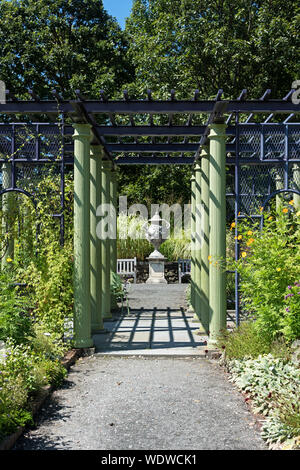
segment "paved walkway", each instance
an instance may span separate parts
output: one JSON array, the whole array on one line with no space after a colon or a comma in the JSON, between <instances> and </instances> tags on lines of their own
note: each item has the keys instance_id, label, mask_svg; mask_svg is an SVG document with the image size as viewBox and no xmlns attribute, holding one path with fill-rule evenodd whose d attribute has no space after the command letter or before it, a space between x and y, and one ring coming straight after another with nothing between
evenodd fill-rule
<instances>
[{"instance_id":1,"label":"paved walkway","mask_svg":"<svg viewBox=\"0 0 300 470\"><path fill-rule=\"evenodd\" d=\"M98 351L94 356L80 359L71 370L61 389L54 392L42 409L35 429L30 430L16 443L15 450L27 450L54 449L59 450L183 450L266 449L263 442L241 395L235 390L218 364L193 353L202 347L203 338L194 334L198 326L184 312L184 286L141 286L133 287L130 296L131 314L114 322L107 323L110 333L95 336ZM145 354L150 351L160 352L160 356Z\"/></svg>"},{"instance_id":2,"label":"paved walkway","mask_svg":"<svg viewBox=\"0 0 300 470\"><path fill-rule=\"evenodd\" d=\"M199 323L194 321L193 315L185 312L186 305L185 298L186 284L155 285L143 284L130 285L129 296L129 310L125 304L123 307L123 314L117 316L115 321L105 322L106 334L95 335L94 340L97 352L102 354L119 355L141 355L160 356L164 355L179 356L204 355L207 337L195 334L199 329Z\"/></svg>"}]
</instances>

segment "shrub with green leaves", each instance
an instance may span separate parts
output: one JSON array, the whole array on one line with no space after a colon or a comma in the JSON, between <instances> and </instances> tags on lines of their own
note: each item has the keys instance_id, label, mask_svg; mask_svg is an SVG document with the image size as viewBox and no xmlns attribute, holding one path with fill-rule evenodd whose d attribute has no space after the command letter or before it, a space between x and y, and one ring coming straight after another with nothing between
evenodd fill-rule
<instances>
[{"instance_id":1,"label":"shrub with green leaves","mask_svg":"<svg viewBox=\"0 0 300 470\"><path fill-rule=\"evenodd\" d=\"M34 314L36 321L41 322L51 332L58 333L63 336L66 320L73 318L73 256L70 244L67 244L63 247L58 246L58 244L53 242L48 248L41 253L37 259L33 259L27 268L22 274L22 280L27 283L28 289L35 301L34 310Z\"/></svg>"},{"instance_id":2,"label":"shrub with green leaves","mask_svg":"<svg viewBox=\"0 0 300 470\"><path fill-rule=\"evenodd\" d=\"M299 335L300 322L299 307L296 297L291 303L291 307L286 306L284 298L287 286L292 285L300 278L300 252L299 248L300 240L300 212L284 207L275 214L271 212L264 217L264 226L261 232L256 225L248 223L241 224L241 229L239 234L241 246L241 257L235 265L240 275L241 282L240 286L243 308L255 318L257 331L269 341L282 333L289 340L295 338ZM284 307L290 309L289 315L284 314Z\"/></svg>"},{"instance_id":3,"label":"shrub with green leaves","mask_svg":"<svg viewBox=\"0 0 300 470\"><path fill-rule=\"evenodd\" d=\"M16 345L12 340L7 339L5 343L5 349L1 356L0 365L0 438L14 431L18 426L22 426L32 421L31 413L28 406L30 399L39 393L42 388L49 384L57 386L61 383L66 374L66 369L63 367L58 358L54 359L49 357L45 350L35 343L26 345ZM56 340L53 338L46 341L56 343ZM51 347L57 351L58 345L56 344Z\"/></svg>"},{"instance_id":4,"label":"shrub with green leaves","mask_svg":"<svg viewBox=\"0 0 300 470\"><path fill-rule=\"evenodd\" d=\"M32 304L31 298L23 295L19 288L14 286L14 282L13 278L8 271L2 271L0 274L0 340L6 340L6 338L12 338L17 343L27 343L30 337L33 333L33 326L30 317L30 308Z\"/></svg>"},{"instance_id":5,"label":"shrub with green leaves","mask_svg":"<svg viewBox=\"0 0 300 470\"><path fill-rule=\"evenodd\" d=\"M282 327L281 330L284 335L287 339L291 341L300 338L300 281L295 281L293 285L288 285L285 294L283 303L284 305L281 311L282 312L281 323Z\"/></svg>"},{"instance_id":6,"label":"shrub with green leaves","mask_svg":"<svg viewBox=\"0 0 300 470\"><path fill-rule=\"evenodd\" d=\"M115 297L116 301L122 301L126 292L125 291L124 286L121 279L119 275L113 272L111 272L111 282L110 286L111 290L111 294Z\"/></svg>"}]
</instances>

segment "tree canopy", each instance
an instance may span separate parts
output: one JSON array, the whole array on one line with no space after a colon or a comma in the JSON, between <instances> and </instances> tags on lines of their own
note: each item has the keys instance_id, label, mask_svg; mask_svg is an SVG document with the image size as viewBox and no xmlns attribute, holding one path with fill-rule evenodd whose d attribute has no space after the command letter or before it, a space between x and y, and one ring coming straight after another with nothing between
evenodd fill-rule
<instances>
[{"instance_id":1,"label":"tree canopy","mask_svg":"<svg viewBox=\"0 0 300 470\"><path fill-rule=\"evenodd\" d=\"M110 93L131 79L131 64L126 57L127 45L124 34L116 21L105 11L101 0L0 0L0 46L1 50L0 65L0 78L5 81L6 87L18 95L23 95L27 88L31 88L42 97L47 97L50 89L55 88L67 98L74 97L74 90L79 89L92 97L99 96L99 89L104 88Z\"/></svg>"},{"instance_id":2,"label":"tree canopy","mask_svg":"<svg viewBox=\"0 0 300 470\"><path fill-rule=\"evenodd\" d=\"M201 96L205 99L215 95L218 89L222 88L227 97L236 98L243 88L247 88L252 96L256 98L262 95L266 88L271 88L274 97L278 98L285 95L290 88L293 81L299 77L300 23L300 8L298 0L288 0L284 2L276 0L135 0L132 13L126 24L126 30L130 45L128 54L135 68L135 79L132 85L132 92L145 93L146 87L151 88L161 97L167 96L172 88L176 89L179 97L189 97L194 89L199 89Z\"/></svg>"},{"instance_id":3,"label":"tree canopy","mask_svg":"<svg viewBox=\"0 0 300 470\"><path fill-rule=\"evenodd\" d=\"M0 0L0 79L5 81L6 87L20 97L25 97L27 88L32 88L42 98L48 98L50 89L55 88L67 98L74 97L75 90L79 89L91 98L98 98L100 89L104 89L109 97L119 96L126 87L130 97L144 98L148 88L153 90L154 97L162 99L170 98L170 89L175 89L177 99L191 97L194 90L198 89L203 100L214 97L219 88L223 88L225 98L236 98L245 87L251 99L260 97L267 88L271 88L273 98L280 98L286 95L295 80L300 79L300 6L298 0L226 0L135 0L124 32L115 20L105 10L101 0ZM190 170L186 167L161 167L121 168L119 180L121 193L128 194L130 202L171 201L188 201ZM158 189L154 194L152 189L158 182Z\"/></svg>"}]
</instances>

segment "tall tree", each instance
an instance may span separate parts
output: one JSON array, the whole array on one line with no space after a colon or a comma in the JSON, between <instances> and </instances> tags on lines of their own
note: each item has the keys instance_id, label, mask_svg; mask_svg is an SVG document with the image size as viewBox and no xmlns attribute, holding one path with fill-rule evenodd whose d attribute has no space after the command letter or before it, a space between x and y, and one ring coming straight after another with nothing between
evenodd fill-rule
<instances>
[{"instance_id":1,"label":"tall tree","mask_svg":"<svg viewBox=\"0 0 300 470\"><path fill-rule=\"evenodd\" d=\"M126 24L126 31L130 45L128 54L135 67L135 79L128 86L131 95L138 97L146 96L147 87L152 89L155 98L170 98L170 89L175 89L178 99L191 97L195 89L199 89L201 97L205 99L215 97L218 89L223 88L225 98L236 98L244 88L248 88L248 97L259 98L267 88L271 88L273 98L283 98L291 88L293 80L300 79L300 8L298 0L248 0L134 0L132 13ZM141 194L145 198L149 197L148 181L159 180L159 188L167 188L154 193L153 198L168 201L173 193L175 201L181 194L185 200L189 194L189 169L185 167L172 167L168 169L141 168L137 177L127 183L125 176L122 191L129 194ZM175 189L170 191L170 185Z\"/></svg>"},{"instance_id":2,"label":"tall tree","mask_svg":"<svg viewBox=\"0 0 300 470\"><path fill-rule=\"evenodd\" d=\"M116 21L105 11L101 0L0 0L0 46L1 50L0 65L0 78L5 81L7 88L22 95L27 87L32 88L42 97L46 97L53 86L66 97L74 96L74 90L78 88L87 93L91 97L99 96L99 89L105 88L109 93L113 93L116 87L129 80L131 76L131 68L126 58L127 45L122 31Z\"/></svg>"},{"instance_id":3,"label":"tall tree","mask_svg":"<svg viewBox=\"0 0 300 470\"><path fill-rule=\"evenodd\" d=\"M161 96L166 96L174 87L180 97L189 97L194 89L199 89L203 98L214 96L219 88L223 88L226 97L236 97L244 87L255 97L261 95L266 87L272 88L277 98L285 94L295 79L299 78L300 22L300 9L298 0L288 0L283 4L277 0L135 0L131 16L127 22L126 29L130 42L129 53L136 68L136 79L132 86L132 91L145 94L145 88L150 87Z\"/></svg>"}]
</instances>

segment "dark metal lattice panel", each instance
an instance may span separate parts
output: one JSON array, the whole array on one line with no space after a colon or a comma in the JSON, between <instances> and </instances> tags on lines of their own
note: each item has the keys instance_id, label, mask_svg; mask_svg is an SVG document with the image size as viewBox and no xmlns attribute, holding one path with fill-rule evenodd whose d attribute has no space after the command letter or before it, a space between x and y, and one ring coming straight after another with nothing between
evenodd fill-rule
<instances>
[{"instance_id":1,"label":"dark metal lattice panel","mask_svg":"<svg viewBox=\"0 0 300 470\"><path fill-rule=\"evenodd\" d=\"M43 126L43 128L38 130L41 132L39 134L40 158L55 159L61 159L62 155L63 147L63 143L61 134L59 134L59 128L56 126Z\"/></svg>"},{"instance_id":2,"label":"dark metal lattice panel","mask_svg":"<svg viewBox=\"0 0 300 470\"><path fill-rule=\"evenodd\" d=\"M289 131L289 159L300 159L300 128L299 124L298 126L288 125Z\"/></svg>"},{"instance_id":3,"label":"dark metal lattice panel","mask_svg":"<svg viewBox=\"0 0 300 470\"><path fill-rule=\"evenodd\" d=\"M239 156L242 160L244 158L251 159L260 158L261 146L261 130L259 126L248 125L244 125L239 127L239 140L238 144L239 148Z\"/></svg>"},{"instance_id":4,"label":"dark metal lattice panel","mask_svg":"<svg viewBox=\"0 0 300 470\"><path fill-rule=\"evenodd\" d=\"M263 149L262 154L262 159L280 159L285 157L286 150L286 126L282 125L263 125L262 128Z\"/></svg>"},{"instance_id":5,"label":"dark metal lattice panel","mask_svg":"<svg viewBox=\"0 0 300 470\"><path fill-rule=\"evenodd\" d=\"M13 130L11 126L1 126L0 129L0 154L1 158L7 158L12 152L12 142Z\"/></svg>"},{"instance_id":6,"label":"dark metal lattice panel","mask_svg":"<svg viewBox=\"0 0 300 470\"><path fill-rule=\"evenodd\" d=\"M284 182L284 166L279 164L275 167L271 165L242 165L240 168L240 211L247 214L260 214L260 208L268 196L278 189L282 189Z\"/></svg>"}]
</instances>

